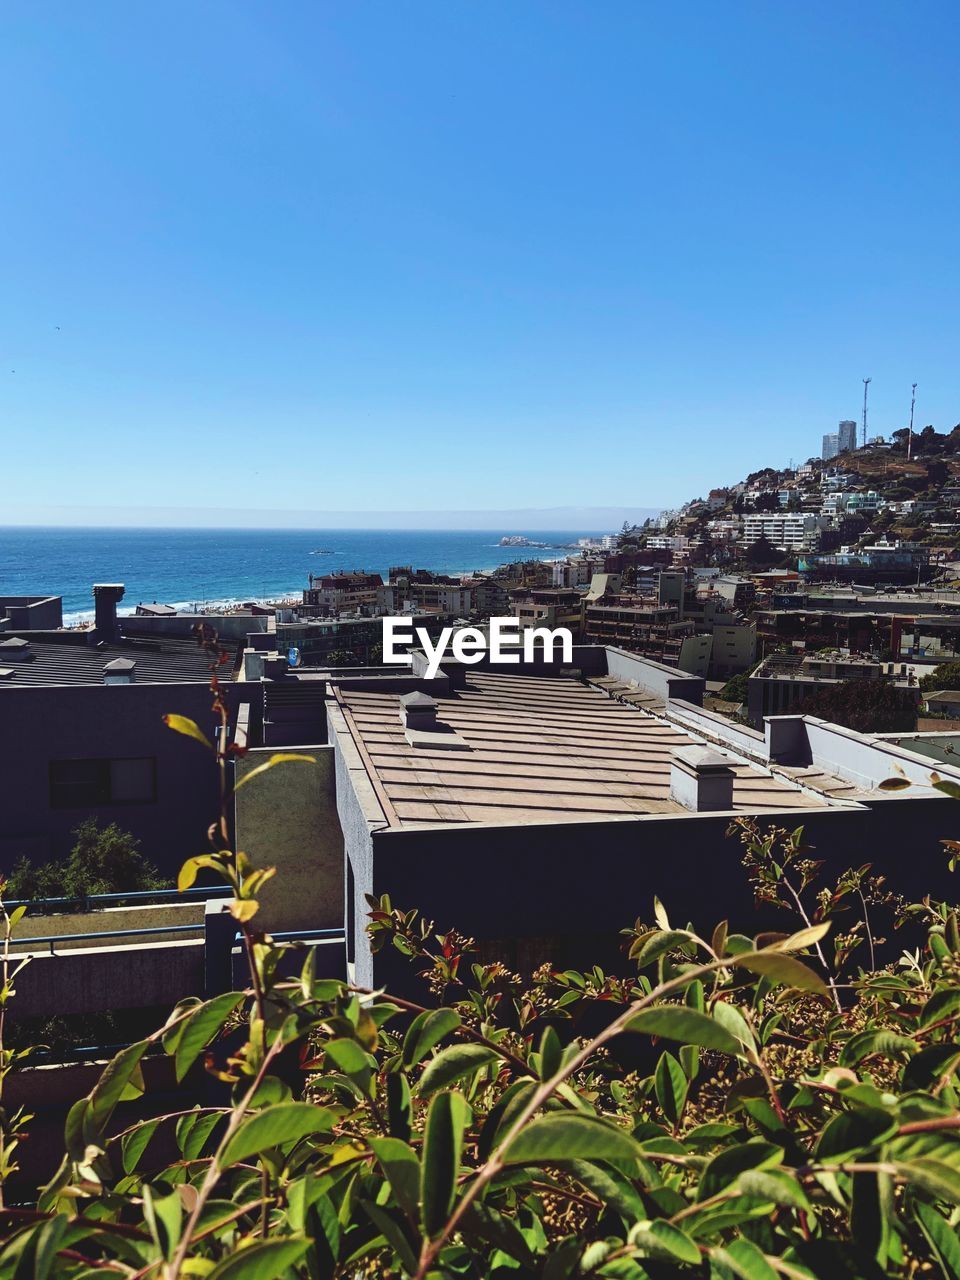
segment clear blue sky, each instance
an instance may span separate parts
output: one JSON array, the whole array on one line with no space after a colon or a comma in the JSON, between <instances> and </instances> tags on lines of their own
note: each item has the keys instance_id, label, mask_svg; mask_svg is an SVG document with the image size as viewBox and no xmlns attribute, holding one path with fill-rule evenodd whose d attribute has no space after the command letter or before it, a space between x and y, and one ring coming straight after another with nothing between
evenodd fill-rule
<instances>
[{"instance_id":1,"label":"clear blue sky","mask_svg":"<svg viewBox=\"0 0 960 1280\"><path fill-rule=\"evenodd\" d=\"M354 510L672 504L760 465L808 457L839 418L859 415L863 375L872 375L872 432L905 426L911 381L919 381L918 421L949 429L960 419L959 98L956 85L960 6L950 3L672 3L467 0L293 2L5 0L0 23L0 491L8 519L47 519L54 505Z\"/></svg>"}]
</instances>

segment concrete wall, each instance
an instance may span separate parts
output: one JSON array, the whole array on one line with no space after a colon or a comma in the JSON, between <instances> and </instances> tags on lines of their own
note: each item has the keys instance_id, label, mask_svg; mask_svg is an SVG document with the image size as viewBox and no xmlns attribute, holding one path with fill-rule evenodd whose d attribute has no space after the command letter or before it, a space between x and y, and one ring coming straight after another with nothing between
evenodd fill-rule
<instances>
[{"instance_id":1,"label":"concrete wall","mask_svg":"<svg viewBox=\"0 0 960 1280\"><path fill-rule=\"evenodd\" d=\"M238 790L235 795L236 844L260 867L275 866L278 874L259 893L261 907L256 919L256 927L276 931L341 927L343 921L344 851L336 800L334 751L329 745L299 747L297 751L313 757L317 764L289 763L277 765ZM275 752L265 748L254 749L236 765L238 782L253 769L268 761Z\"/></svg>"},{"instance_id":2,"label":"concrete wall","mask_svg":"<svg viewBox=\"0 0 960 1280\"><path fill-rule=\"evenodd\" d=\"M791 917L770 909L756 910L741 860L740 842L725 837L731 814L706 814L694 816L659 815L599 823L483 827L461 826L382 830L371 833L373 893L389 893L396 908L417 908L441 929L452 927L491 944L486 955L499 954L509 966L548 960L560 967L597 963L614 972L629 971L618 932L640 918L650 922L654 894L664 902L671 919L707 930L726 917L734 929L754 933L765 927L790 927ZM834 872L869 861L888 878L889 887L915 897L925 893L947 896L955 891L938 842L960 830L960 808L940 798L911 800L897 799L822 811L772 811L762 814L763 823L804 828L806 839ZM398 993L418 987L412 970L391 947L372 957L363 932L367 907L362 904L355 924L358 981L390 984ZM348 854L353 857L351 832L347 833Z\"/></svg>"},{"instance_id":3,"label":"concrete wall","mask_svg":"<svg viewBox=\"0 0 960 1280\"><path fill-rule=\"evenodd\" d=\"M9 618L10 630L27 629L58 629L63 626L62 609L62 598L58 596L45 597L35 596L0 596L0 617Z\"/></svg>"},{"instance_id":4,"label":"concrete wall","mask_svg":"<svg viewBox=\"0 0 960 1280\"><path fill-rule=\"evenodd\" d=\"M0 869L9 869L23 853L38 861L65 855L73 845L72 832L86 817L93 816L102 824L114 822L140 839L142 850L165 874L173 876L186 858L208 849L206 830L219 811L218 779L212 755L199 744L167 728L162 717L171 712L192 718L210 735L215 727L208 687L198 684L38 687L4 688L0 716ZM156 797L154 801L54 809L50 803L49 769L51 760L153 756L156 761ZM222 687L231 707L250 699L249 686L230 682Z\"/></svg>"},{"instance_id":5,"label":"concrete wall","mask_svg":"<svg viewBox=\"0 0 960 1280\"><path fill-rule=\"evenodd\" d=\"M132 614L120 614L121 631L126 635L190 637L193 633L193 627L201 623L206 623L215 629L221 638L234 643L243 639L250 633L266 631L270 615L256 615L180 614L169 616L144 616Z\"/></svg>"},{"instance_id":6,"label":"concrete wall","mask_svg":"<svg viewBox=\"0 0 960 1280\"><path fill-rule=\"evenodd\" d=\"M161 1006L172 1008L175 1003L187 995L202 995L204 991L204 939L173 943L140 943L124 946L107 946L60 952L54 955L38 951L16 978L15 1013L20 1018L146 1008Z\"/></svg>"},{"instance_id":7,"label":"concrete wall","mask_svg":"<svg viewBox=\"0 0 960 1280\"><path fill-rule=\"evenodd\" d=\"M628 652L620 649L608 648L606 652L606 668L608 674L626 681L633 681L662 699L680 698L698 706L702 704L705 687L703 679Z\"/></svg>"}]
</instances>

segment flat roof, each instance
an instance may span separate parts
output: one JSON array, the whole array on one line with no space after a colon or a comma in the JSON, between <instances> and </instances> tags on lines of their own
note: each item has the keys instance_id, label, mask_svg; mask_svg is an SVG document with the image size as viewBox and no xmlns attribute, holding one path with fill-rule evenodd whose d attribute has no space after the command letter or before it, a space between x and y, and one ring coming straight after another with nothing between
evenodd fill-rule
<instances>
[{"instance_id":1,"label":"flat roof","mask_svg":"<svg viewBox=\"0 0 960 1280\"><path fill-rule=\"evenodd\" d=\"M391 827L465 823L500 824L599 821L656 814L690 815L669 796L672 751L701 741L665 719L572 679L469 671L464 689L437 699L437 721L450 727L467 744L468 750L422 749L408 744L400 717L400 694L336 687L333 691ZM822 809L830 802L728 752L724 752L735 772L734 812Z\"/></svg>"}]
</instances>

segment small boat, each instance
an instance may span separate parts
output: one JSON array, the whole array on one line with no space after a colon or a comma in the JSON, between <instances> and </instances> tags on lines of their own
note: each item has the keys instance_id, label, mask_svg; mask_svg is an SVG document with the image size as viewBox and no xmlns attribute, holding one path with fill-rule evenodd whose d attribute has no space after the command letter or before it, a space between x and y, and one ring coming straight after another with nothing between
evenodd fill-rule
<instances>
[{"instance_id":1,"label":"small boat","mask_svg":"<svg viewBox=\"0 0 960 1280\"><path fill-rule=\"evenodd\" d=\"M320 548L311 551L310 554L315 555L325 555L334 554L334 550L327 548Z\"/></svg>"}]
</instances>

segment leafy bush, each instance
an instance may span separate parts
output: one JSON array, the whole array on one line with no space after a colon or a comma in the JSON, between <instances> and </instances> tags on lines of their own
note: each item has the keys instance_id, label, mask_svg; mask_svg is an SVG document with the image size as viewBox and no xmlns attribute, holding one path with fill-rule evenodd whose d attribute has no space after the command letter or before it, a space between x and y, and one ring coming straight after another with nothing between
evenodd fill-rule
<instances>
[{"instance_id":1,"label":"leafy bush","mask_svg":"<svg viewBox=\"0 0 960 1280\"><path fill-rule=\"evenodd\" d=\"M747 1280L898 1277L960 1273L960 929L955 911L931 902L904 904L865 864L828 883L801 833L735 822L757 901L795 916L789 931L750 938L720 921L708 935L670 918L661 904L626 934L627 973L540 969L527 983L501 965L475 962L473 941L381 899L369 899L372 948L392 947L414 964L426 984L423 1004L315 976L313 950L275 943L254 928L258 889L273 873L222 847L184 864L181 888L207 868L225 878L250 965L247 989L180 1002L162 1027L121 1051L67 1117L63 1161L31 1210L4 1212L0 1277L91 1277L107 1271L137 1280L258 1280L376 1276L639 1280L688 1276ZM118 1107L144 1094L143 1059L166 1053L179 1081L201 1061L211 1083L207 1105L123 1123ZM10 1175L29 1117L0 1110L0 1181ZM20 963L3 945L0 1034ZM922 944L899 955L883 937L890 925L921 930ZM0 911L0 940L19 922ZM2 1049L0 1081L17 1063ZM192 721L172 726L206 742ZM259 767L298 759L284 754Z\"/></svg>"},{"instance_id":2,"label":"leafy bush","mask_svg":"<svg viewBox=\"0 0 960 1280\"><path fill-rule=\"evenodd\" d=\"M960 662L947 662L939 665L930 673L922 677L919 683L922 691L950 690L960 690Z\"/></svg>"},{"instance_id":3,"label":"leafy bush","mask_svg":"<svg viewBox=\"0 0 960 1280\"><path fill-rule=\"evenodd\" d=\"M9 899L31 899L49 897L82 897L102 893L144 891L171 887L171 883L140 853L137 839L113 823L101 829L94 818L87 818L73 833L76 842L67 858L37 865L24 857L17 863L7 882L6 893Z\"/></svg>"},{"instance_id":4,"label":"leafy bush","mask_svg":"<svg viewBox=\"0 0 960 1280\"><path fill-rule=\"evenodd\" d=\"M630 975L541 969L528 985L500 965L471 963L472 941L372 898L369 930L374 948L393 946L417 965L433 998L422 1006L313 976L311 950L294 978L278 976L292 950L253 932L254 891L266 878L239 855L214 854L186 865L184 883L204 864L217 866L236 890L235 911L252 959L250 989L182 1003L158 1031L117 1054L96 1087L69 1112L63 1164L39 1197L38 1214L8 1214L0 1275L86 1276L109 1267L126 1275L238 1277L391 1275L561 1277L904 1277L933 1268L952 1277L960 1259L960 1101L953 1075L960 1060L960 934L955 913L928 903L904 908L864 866L825 886L800 834L739 824L746 865L759 899L799 912L797 931L751 939L720 923L708 937L670 920L662 906L628 933ZM168 1054L180 1080L199 1058L230 1095L220 1103L117 1127L116 1107L143 1092L142 1059L150 1051ZM881 946L868 911L924 922L926 946L876 971L843 976L859 943ZM164 1132L177 1143L180 1159L158 1162ZM854 922L839 933L835 921L851 905Z\"/></svg>"}]
</instances>

